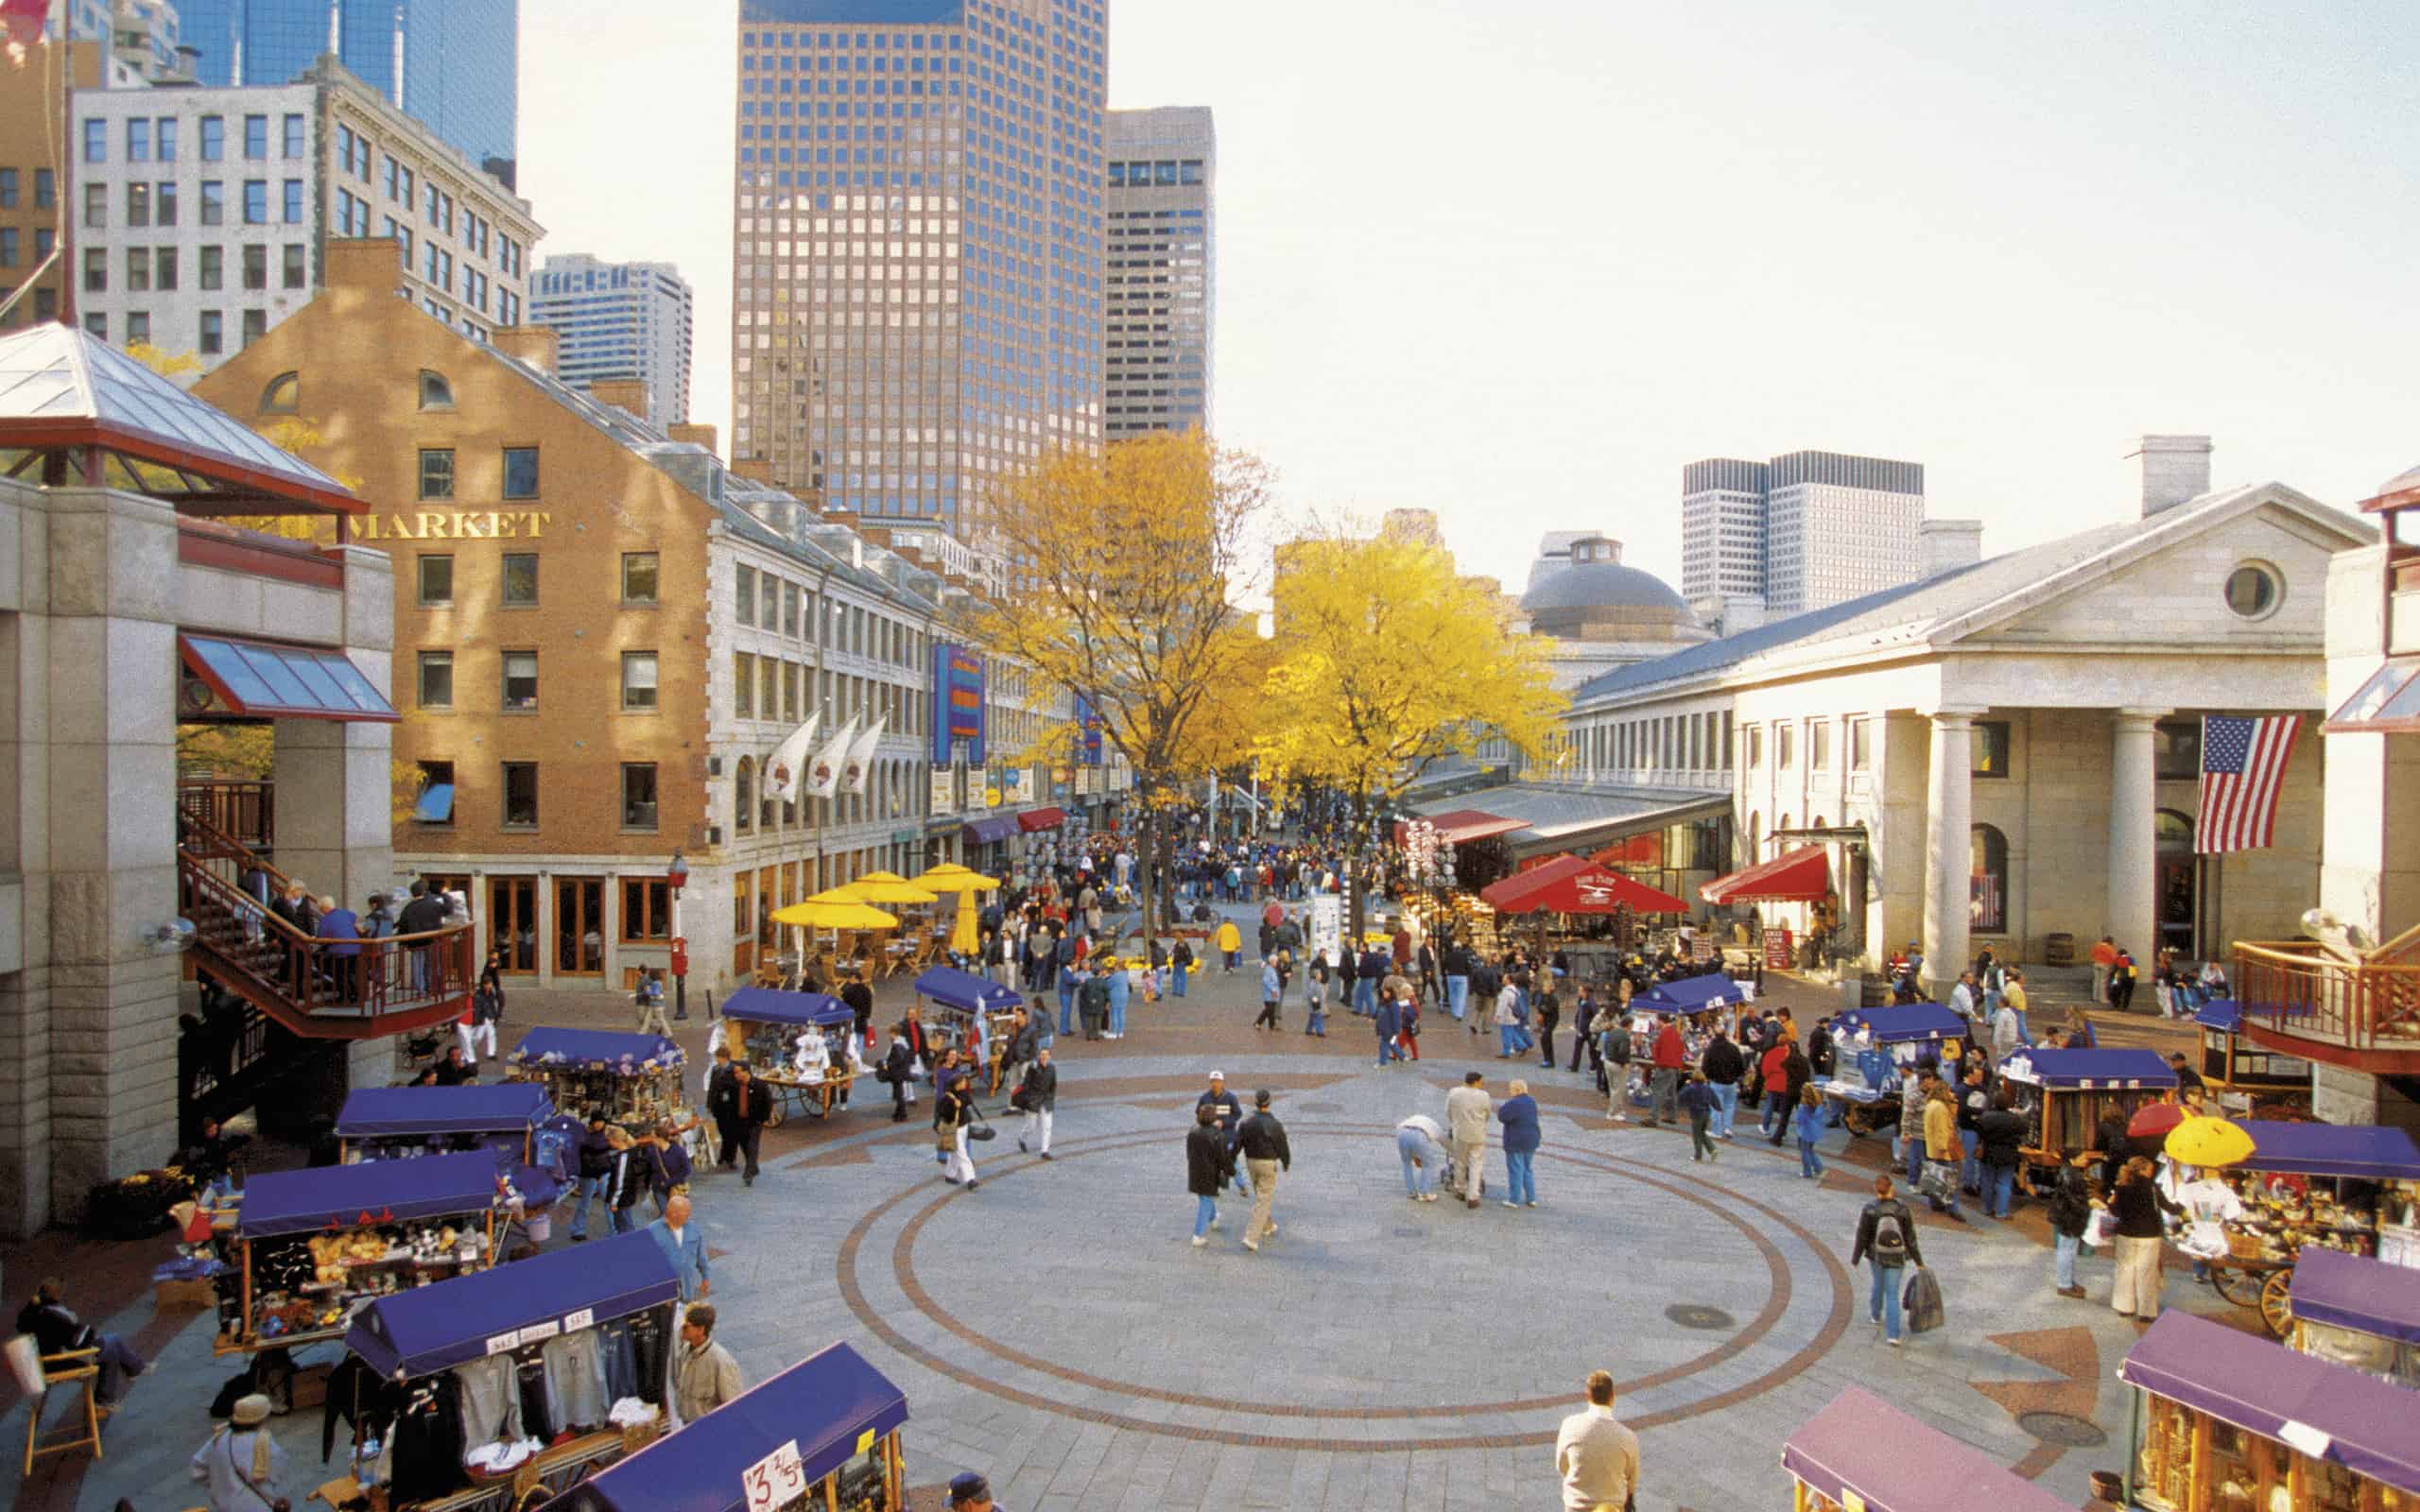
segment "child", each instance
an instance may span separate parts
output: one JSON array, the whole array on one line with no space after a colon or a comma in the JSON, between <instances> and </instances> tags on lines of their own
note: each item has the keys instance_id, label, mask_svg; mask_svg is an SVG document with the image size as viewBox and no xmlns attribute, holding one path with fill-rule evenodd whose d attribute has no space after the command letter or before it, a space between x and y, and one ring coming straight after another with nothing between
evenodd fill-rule
<instances>
[{"instance_id":1,"label":"child","mask_svg":"<svg viewBox=\"0 0 2420 1512\"><path fill-rule=\"evenodd\" d=\"M1816 1180L1823 1173L1824 1167L1816 1153L1816 1146L1823 1130L1824 1097L1810 1082L1802 1088L1796 1116L1797 1142L1802 1162L1802 1177Z\"/></svg>"},{"instance_id":2,"label":"child","mask_svg":"<svg viewBox=\"0 0 2420 1512\"><path fill-rule=\"evenodd\" d=\"M1694 1162L1719 1158L1719 1150L1708 1135L1709 1119L1717 1102L1717 1097L1703 1070L1691 1073L1689 1081L1679 1093L1678 1102L1689 1116Z\"/></svg>"}]
</instances>

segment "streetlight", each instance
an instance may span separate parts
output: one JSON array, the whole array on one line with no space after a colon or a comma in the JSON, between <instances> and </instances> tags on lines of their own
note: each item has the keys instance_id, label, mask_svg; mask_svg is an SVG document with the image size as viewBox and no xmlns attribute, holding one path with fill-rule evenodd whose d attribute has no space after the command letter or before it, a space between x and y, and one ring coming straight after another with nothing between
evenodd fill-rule
<instances>
[{"instance_id":1,"label":"streetlight","mask_svg":"<svg viewBox=\"0 0 2420 1512\"><path fill-rule=\"evenodd\" d=\"M681 897L689 874L683 853L677 848L671 857L666 876L670 891L670 963L675 984L675 1021L685 1021L688 1017L685 1006L685 980L687 970L687 943L681 924Z\"/></svg>"}]
</instances>

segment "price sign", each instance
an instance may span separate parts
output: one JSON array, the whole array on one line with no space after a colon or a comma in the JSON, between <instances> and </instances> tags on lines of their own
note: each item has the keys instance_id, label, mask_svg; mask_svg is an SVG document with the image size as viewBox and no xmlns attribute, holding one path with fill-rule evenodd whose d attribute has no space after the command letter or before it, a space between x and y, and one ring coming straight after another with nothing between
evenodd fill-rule
<instances>
[{"instance_id":1,"label":"price sign","mask_svg":"<svg viewBox=\"0 0 2420 1512\"><path fill-rule=\"evenodd\" d=\"M1768 927L1763 937L1766 969L1784 971L1790 969L1793 964L1793 934L1789 929Z\"/></svg>"},{"instance_id":2,"label":"price sign","mask_svg":"<svg viewBox=\"0 0 2420 1512\"><path fill-rule=\"evenodd\" d=\"M543 1323L525 1325L519 1332L520 1346L525 1346L558 1336L562 1331L558 1323L550 1321Z\"/></svg>"},{"instance_id":3,"label":"price sign","mask_svg":"<svg viewBox=\"0 0 2420 1512\"><path fill-rule=\"evenodd\" d=\"M805 1492L807 1485L797 1442L792 1438L750 1467L743 1474L743 1487L747 1512L774 1512Z\"/></svg>"},{"instance_id":4,"label":"price sign","mask_svg":"<svg viewBox=\"0 0 2420 1512\"><path fill-rule=\"evenodd\" d=\"M517 1330L487 1338L485 1348L486 1353L491 1356L510 1351L518 1347L521 1338Z\"/></svg>"},{"instance_id":5,"label":"price sign","mask_svg":"<svg viewBox=\"0 0 2420 1512\"><path fill-rule=\"evenodd\" d=\"M574 1332L590 1327L595 1322L593 1308L578 1310L566 1315L562 1320L562 1326L564 1332Z\"/></svg>"}]
</instances>

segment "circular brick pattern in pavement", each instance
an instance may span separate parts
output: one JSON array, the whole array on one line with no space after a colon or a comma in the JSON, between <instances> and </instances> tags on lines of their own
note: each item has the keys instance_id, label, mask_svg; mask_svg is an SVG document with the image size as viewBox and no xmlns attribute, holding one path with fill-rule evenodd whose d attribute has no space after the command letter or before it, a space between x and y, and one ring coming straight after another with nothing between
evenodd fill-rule
<instances>
[{"instance_id":1,"label":"circular brick pattern in pavement","mask_svg":"<svg viewBox=\"0 0 2420 1512\"><path fill-rule=\"evenodd\" d=\"M1771 1284L1766 1305L1745 1329L1694 1359L1616 1385L1618 1393L1632 1395L1698 1373L1752 1347L1778 1324L1791 1298L1791 1274L1780 1248L1733 1210L1748 1209L1789 1232L1822 1259L1832 1304L1815 1337L1773 1368L1706 1399L1625 1419L1637 1430L1704 1415L1762 1394L1806 1370L1845 1332L1851 1308L1848 1277L1828 1247L1786 1215L1755 1200L1719 1189L1692 1190L1697 1181L1608 1156L1547 1146L1539 1152L1548 1159L1643 1184L1702 1208L1737 1229L1766 1261ZM1011 1349L987 1336L933 1301L917 1278L912 1254L923 1228L961 1193L948 1189L930 1198L905 1225L893 1244L894 1279L912 1307L951 1334L1001 1361L1083 1388L1210 1413L1301 1418L1369 1420L1493 1417L1566 1407L1567 1395L1423 1407L1271 1407L1250 1401L1167 1391L1101 1378ZM1209 1428L1197 1423L1155 1421L1067 1402L1031 1392L958 1364L907 1338L868 1302L857 1277L858 1255L871 1229L891 1211L927 1190L921 1182L878 1203L844 1237L836 1266L842 1297L859 1321L893 1350L979 1392L1101 1425L1243 1447L1344 1452L1368 1452L1373 1443L1346 1438L1316 1438ZM1530 1447L1554 1442L1551 1432L1485 1433L1385 1440L1389 1452ZM1061 1161L1139 1147L1167 1147L1166 1134L1071 1142L1057 1150ZM1382 1125L1307 1125L1328 1132L1384 1135L1392 1130ZM986 1178L987 1185L1039 1167L1039 1161L1000 1170Z\"/></svg>"}]
</instances>

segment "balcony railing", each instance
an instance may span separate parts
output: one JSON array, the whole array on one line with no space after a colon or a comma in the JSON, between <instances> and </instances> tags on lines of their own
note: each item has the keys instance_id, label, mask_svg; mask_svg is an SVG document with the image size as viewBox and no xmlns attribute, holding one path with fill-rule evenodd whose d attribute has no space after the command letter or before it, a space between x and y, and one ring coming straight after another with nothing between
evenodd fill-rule
<instances>
[{"instance_id":1,"label":"balcony railing","mask_svg":"<svg viewBox=\"0 0 2420 1512\"><path fill-rule=\"evenodd\" d=\"M2355 963L2312 941L2238 943L2235 991L2248 1020L2271 1031L2361 1050L2420 1051L2420 929L2414 929Z\"/></svg>"},{"instance_id":2,"label":"balcony railing","mask_svg":"<svg viewBox=\"0 0 2420 1512\"><path fill-rule=\"evenodd\" d=\"M199 820L242 847L254 850L271 850L274 847L274 782L265 780L180 779L177 790L179 808L189 819Z\"/></svg>"}]
</instances>

